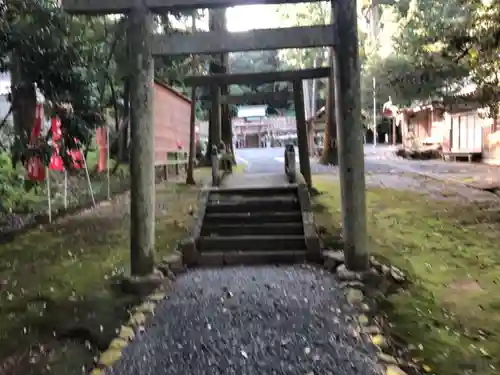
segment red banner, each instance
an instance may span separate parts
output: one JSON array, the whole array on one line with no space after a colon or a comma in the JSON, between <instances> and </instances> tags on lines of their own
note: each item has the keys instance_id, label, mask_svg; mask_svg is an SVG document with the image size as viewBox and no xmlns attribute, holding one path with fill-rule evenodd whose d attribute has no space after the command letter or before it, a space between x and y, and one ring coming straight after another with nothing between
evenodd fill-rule
<instances>
[{"instance_id":1,"label":"red banner","mask_svg":"<svg viewBox=\"0 0 500 375\"><path fill-rule=\"evenodd\" d=\"M27 164L27 178L32 181L36 181L40 182L44 181L46 177L45 168L42 161L39 156L35 156L28 159Z\"/></svg>"},{"instance_id":2,"label":"red banner","mask_svg":"<svg viewBox=\"0 0 500 375\"><path fill-rule=\"evenodd\" d=\"M61 139L62 135L61 124L60 120L54 116L51 120L52 142L52 147L53 149L49 165L49 169L59 171L64 171L64 164L62 158L59 153L59 148L56 142Z\"/></svg>"},{"instance_id":3,"label":"red banner","mask_svg":"<svg viewBox=\"0 0 500 375\"><path fill-rule=\"evenodd\" d=\"M33 156L29 158L26 164L27 178L32 181L36 181L40 182L45 180L46 177L45 168L41 159L39 156ZM30 143L34 147L36 143L41 134L41 130L43 121L43 104L37 104L36 109L36 113L35 122L31 132Z\"/></svg>"},{"instance_id":4,"label":"red banner","mask_svg":"<svg viewBox=\"0 0 500 375\"><path fill-rule=\"evenodd\" d=\"M36 107L36 114L34 126L33 126L31 134L30 143L34 144L41 134L41 130L43 121L43 105L41 104L37 104Z\"/></svg>"},{"instance_id":5,"label":"red banner","mask_svg":"<svg viewBox=\"0 0 500 375\"><path fill-rule=\"evenodd\" d=\"M57 142L61 140L62 136L61 122L55 115L51 120L52 142L53 149L49 165L49 169L59 171L64 171L64 165ZM33 181L43 181L46 177L45 167L40 157L36 156L32 156L26 163L27 174L27 178ZM30 141L31 145L35 146L41 135L43 120L43 105L37 103L35 123L32 129ZM78 149L70 150L67 152L73 161L73 166L76 170L84 167L83 153ZM75 139L75 143L77 143L77 139Z\"/></svg>"},{"instance_id":6,"label":"red banner","mask_svg":"<svg viewBox=\"0 0 500 375\"><path fill-rule=\"evenodd\" d=\"M59 148L56 142L60 140L62 137L61 121L56 117L53 116L51 126L52 131L53 153L50 162L49 168L52 170L63 171L64 169L64 164L61 156L60 155ZM72 159L74 168L77 169L83 168L84 165L83 160L83 155L79 149L68 150L68 154ZM75 143L78 143L78 139L74 138Z\"/></svg>"},{"instance_id":7,"label":"red banner","mask_svg":"<svg viewBox=\"0 0 500 375\"><path fill-rule=\"evenodd\" d=\"M106 128L101 127L96 129L96 141L98 148L98 162L97 171L100 172L107 170L107 135Z\"/></svg>"},{"instance_id":8,"label":"red banner","mask_svg":"<svg viewBox=\"0 0 500 375\"><path fill-rule=\"evenodd\" d=\"M73 168L78 169L80 169L84 167L84 161L82 152L79 149L69 150L68 152L73 162ZM77 145L78 141L76 138L74 140Z\"/></svg>"}]
</instances>

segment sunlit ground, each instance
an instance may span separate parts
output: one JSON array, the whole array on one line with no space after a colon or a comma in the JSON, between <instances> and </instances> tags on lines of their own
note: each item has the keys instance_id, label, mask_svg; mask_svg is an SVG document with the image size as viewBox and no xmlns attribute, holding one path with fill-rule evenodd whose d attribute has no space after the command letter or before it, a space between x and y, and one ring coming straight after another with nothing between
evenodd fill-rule
<instances>
[{"instance_id":1,"label":"sunlit ground","mask_svg":"<svg viewBox=\"0 0 500 375\"><path fill-rule=\"evenodd\" d=\"M500 253L497 248L500 241L500 207L493 208L474 204L461 204L454 200L433 200L423 194L386 188L369 188L367 194L370 249L375 256L403 269L410 275L413 285L404 292L390 297L384 310L393 326L388 330L394 338L401 339L413 345L413 358L422 361L430 367L430 372L441 375L456 375L468 373L479 375L497 375L500 368L500 359L495 353L500 353L500 296L498 289L500 282ZM338 183L324 177L315 177L315 187L323 193L315 199L316 223L326 228L325 242L330 235L340 234L340 193Z\"/></svg>"}]
</instances>

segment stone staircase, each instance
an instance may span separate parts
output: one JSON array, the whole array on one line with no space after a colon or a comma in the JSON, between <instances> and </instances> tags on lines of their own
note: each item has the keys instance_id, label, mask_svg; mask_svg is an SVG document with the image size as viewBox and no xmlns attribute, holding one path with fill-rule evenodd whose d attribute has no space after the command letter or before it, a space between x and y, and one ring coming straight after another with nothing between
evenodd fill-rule
<instances>
[{"instance_id":1,"label":"stone staircase","mask_svg":"<svg viewBox=\"0 0 500 375\"><path fill-rule=\"evenodd\" d=\"M208 195L203 222L199 236L196 240L196 247L199 253L198 265L206 265L265 264L284 263L296 263L305 261L308 255L308 246L304 234L303 215L297 185L279 187L227 188L211 190Z\"/></svg>"}]
</instances>

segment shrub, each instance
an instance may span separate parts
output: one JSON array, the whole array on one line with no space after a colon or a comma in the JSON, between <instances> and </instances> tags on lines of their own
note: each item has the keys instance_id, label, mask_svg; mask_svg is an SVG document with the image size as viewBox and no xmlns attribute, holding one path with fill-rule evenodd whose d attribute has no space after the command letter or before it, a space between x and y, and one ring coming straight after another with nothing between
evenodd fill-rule
<instances>
[{"instance_id":1,"label":"shrub","mask_svg":"<svg viewBox=\"0 0 500 375\"><path fill-rule=\"evenodd\" d=\"M25 180L25 169L20 165L13 168L10 156L8 153L0 153L0 212L30 212L35 209L35 205L43 196L42 187L32 186Z\"/></svg>"}]
</instances>

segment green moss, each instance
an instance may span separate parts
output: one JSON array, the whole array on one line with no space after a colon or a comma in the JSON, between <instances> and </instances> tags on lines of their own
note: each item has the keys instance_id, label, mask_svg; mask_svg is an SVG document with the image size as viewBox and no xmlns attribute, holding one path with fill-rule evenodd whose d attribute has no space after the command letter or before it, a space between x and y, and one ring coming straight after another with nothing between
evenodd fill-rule
<instances>
[{"instance_id":1,"label":"green moss","mask_svg":"<svg viewBox=\"0 0 500 375\"><path fill-rule=\"evenodd\" d=\"M13 242L0 246L0 276L2 292L0 296L0 358L21 358L17 373L81 374L82 366L90 366L97 351L105 349L123 323L129 319L129 310L139 302L134 298L117 294L112 281L118 276L129 273L129 206L126 199L121 198L119 202L105 204L95 210L62 220L54 225L31 231L19 237ZM158 259L173 250L178 242L185 237L197 208L198 188L179 183L166 183L157 186L157 209L156 232ZM22 355L33 345L41 351L35 362ZM196 170L198 181L210 174L205 170ZM55 340L54 333L60 338Z\"/></svg>"},{"instance_id":2,"label":"green moss","mask_svg":"<svg viewBox=\"0 0 500 375\"><path fill-rule=\"evenodd\" d=\"M407 290L389 297L383 307L393 325L393 335L415 346L414 357L423 358L437 375L457 375L469 372L479 375L487 375L498 373L500 366L499 356L491 358L489 354L500 353L500 295L497 290L500 279L500 253L497 248L500 238L500 208L492 208L474 204L462 205L450 200L432 200L422 194L391 189L374 188L367 191L367 202L370 248L375 256L405 270L414 282ZM315 199L316 223L326 228L325 241L329 235L337 235L340 231L340 194L338 185L324 178L315 178L315 187L323 193Z\"/></svg>"}]
</instances>

